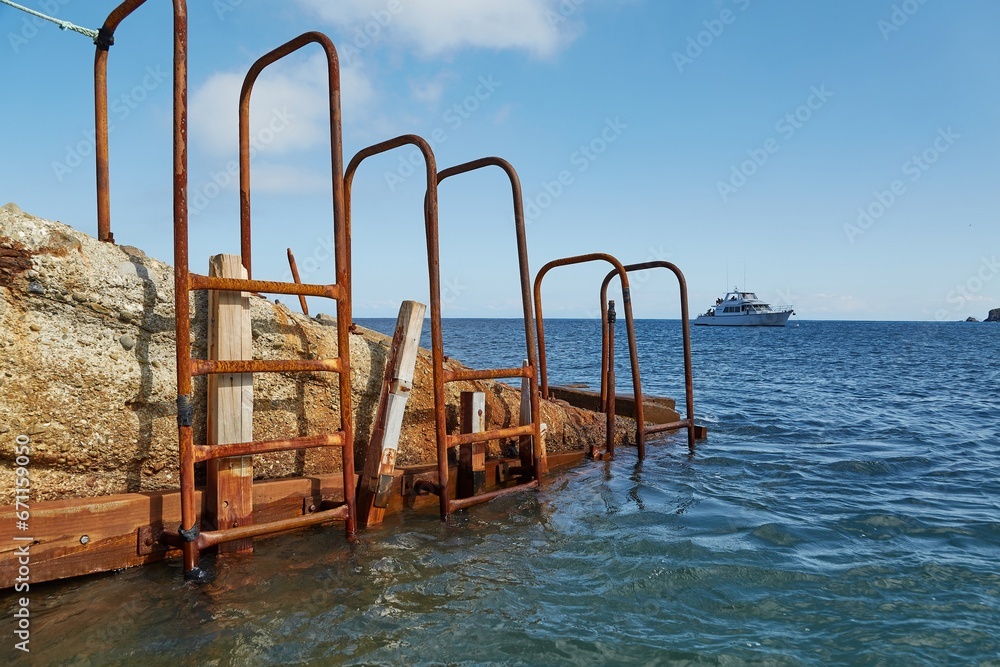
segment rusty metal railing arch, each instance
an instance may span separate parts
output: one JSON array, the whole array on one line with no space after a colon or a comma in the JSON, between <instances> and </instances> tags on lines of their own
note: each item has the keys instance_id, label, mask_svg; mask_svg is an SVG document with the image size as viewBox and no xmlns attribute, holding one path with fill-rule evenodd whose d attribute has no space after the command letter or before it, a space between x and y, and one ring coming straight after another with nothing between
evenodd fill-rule
<instances>
[{"instance_id":1,"label":"rusty metal railing arch","mask_svg":"<svg viewBox=\"0 0 1000 667\"><path fill-rule=\"evenodd\" d=\"M107 94L107 66L109 49L114 43L114 33L123 21L148 0L125 0L108 15L95 42L94 79L95 121L95 150L98 240L114 244L114 238L111 228L110 191L109 124ZM187 186L187 0L172 0L174 13L174 156L175 200L180 193L184 200L186 221ZM177 123L181 117L184 121L183 126Z\"/></svg>"},{"instance_id":2,"label":"rusty metal railing arch","mask_svg":"<svg viewBox=\"0 0 1000 667\"><path fill-rule=\"evenodd\" d=\"M538 379L537 346L531 294L531 284L527 245L522 191L519 176L511 163L502 158L491 156L471 161L442 170L437 176L438 184L451 177L490 167L496 167L502 170L510 181L517 248L519 274L526 345L527 365L520 368L460 372L450 371L445 373L446 381L456 381L464 379L497 379L515 377L527 378L529 382L529 398L531 414L530 432L531 452L530 466L534 480L517 486L458 500L449 500L449 508L465 507L509 493L537 485L542 475L543 455L541 444L541 418ZM509 430L525 430L526 424ZM492 439L484 436L477 441ZM522 460L522 465L527 465L528 461Z\"/></svg>"},{"instance_id":3,"label":"rusty metal railing arch","mask_svg":"<svg viewBox=\"0 0 1000 667\"><path fill-rule=\"evenodd\" d=\"M541 293L543 278L553 268L598 261L610 263L614 267L613 271L621 280L629 346L636 419L636 442L640 461L645 457L645 436L643 402L629 284L627 273L620 261L612 255L604 253L592 253L553 260L543 266L536 275L534 283L534 293L536 326L538 338L539 374L542 399L549 399L544 323ZM614 456L614 445L612 427L613 423L609 419L607 448L609 455ZM607 311L603 310L604 316L601 320L606 320ZM614 401L611 395L609 402Z\"/></svg>"},{"instance_id":4,"label":"rusty metal railing arch","mask_svg":"<svg viewBox=\"0 0 1000 667\"><path fill-rule=\"evenodd\" d=\"M438 483L434 484L417 482L417 491L433 493L438 496L441 517L446 520L453 510L467 507L512 492L537 486L539 476L540 416L536 409L531 425L453 436L447 433L445 383L464 380L498 379L508 377L531 377L534 368L451 371L444 368L443 336L442 325L438 212L438 181L490 164L502 167L511 178L515 201L515 216L519 221L519 255L526 270L527 263L526 244L523 238L523 208L520 201L520 189L516 174L511 166L498 158L490 158L450 168L438 174L433 150L427 141L410 133L363 149L354 156L347 167L344 181L346 224L349 236L352 222L352 189L354 177L363 160L408 145L418 147L424 159L426 176L424 207L430 301L432 369L435 410L435 433L437 448ZM471 497L456 500L449 497L448 447L452 446L525 435L532 436L536 453L534 479L525 484ZM538 407L537 399L532 407Z\"/></svg>"},{"instance_id":5,"label":"rusty metal railing arch","mask_svg":"<svg viewBox=\"0 0 1000 667\"><path fill-rule=\"evenodd\" d=\"M409 145L415 146L420 152L424 160L426 185L424 204L425 231L428 236L428 266L438 266L439 262L437 244L431 249L430 236L432 228L436 235L438 214L437 191L437 174L436 159L431 146L426 140L416 134L405 134L362 149L356 153L346 167L344 178L345 223L348 239L352 238L352 199L353 181L359 166L369 158ZM437 271L431 270L430 287L432 295L440 292L440 279ZM431 312L433 318L434 306L432 297ZM350 253L347 261L350 265Z\"/></svg>"},{"instance_id":6,"label":"rusty metal railing arch","mask_svg":"<svg viewBox=\"0 0 1000 667\"><path fill-rule=\"evenodd\" d=\"M356 533L349 340L351 317L351 286L343 184L339 65L333 43L320 33L307 33L262 56L251 68L240 110L241 123L246 121L252 82L264 67L311 42L319 42L328 56L333 182L336 283L327 285L309 285L255 280L250 277L249 209L241 219L241 259L249 276L245 279L207 276L190 273L188 250L187 184L187 94L186 17L175 14L174 147L174 230L175 316L182 521L179 530L163 532L162 541L183 550L185 576L197 580L206 576L198 566L199 552L216 544L342 519L348 538ZM218 526L211 530L201 531L195 501L195 463L221 458L315 447L341 447L344 484L344 505L331 509L270 523ZM264 372L338 372L341 428L333 433L277 440L215 445L195 445L193 438L192 377L199 375ZM190 292L198 290L240 291L329 297L337 301L338 357L330 359L264 360L224 361L191 358ZM241 196L249 197L249 170L244 171L248 180L241 182Z\"/></svg>"},{"instance_id":7,"label":"rusty metal railing arch","mask_svg":"<svg viewBox=\"0 0 1000 667\"><path fill-rule=\"evenodd\" d=\"M339 58L332 40L322 32L310 31L296 37L261 57L253 63L244 79L240 94L239 109L239 154L241 245L241 255L249 276L253 277L250 263L251 253L251 192L250 187L251 179L250 104L254 85L264 69L281 59L311 44L320 45L327 60L328 91L330 112L331 161L334 213L334 219L339 222L345 219L344 188L344 169L342 152L339 148L342 134L342 125L340 93L341 89ZM335 240L335 250L343 256L337 257L337 263L345 272L349 271L349 249L345 239L344 243Z\"/></svg>"},{"instance_id":8,"label":"rusty metal railing arch","mask_svg":"<svg viewBox=\"0 0 1000 667\"><path fill-rule=\"evenodd\" d=\"M666 424L659 424L645 428L645 433L651 435L686 427L689 450L694 451L696 438L696 428L694 418L693 379L689 314L686 281L682 271L671 262L660 260L623 266L626 273L657 268L669 269L676 277L679 285L683 343L685 384L686 418L680 421ZM605 377L612 354L609 345L607 314L607 293L610 282L620 274L616 269L607 274L601 286L600 298L602 307L602 363L601 386L601 404L607 412L609 397Z\"/></svg>"},{"instance_id":9,"label":"rusty metal railing arch","mask_svg":"<svg viewBox=\"0 0 1000 667\"><path fill-rule=\"evenodd\" d=\"M437 193L437 174L436 159L431 146L426 140L416 134L406 134L361 149L349 162L345 172L344 185L346 224L349 239L351 238L352 220L352 191L354 176L363 162L372 157L409 145L415 146L421 153L425 166L426 188L424 202L425 234L426 233L430 297L432 364L432 380L435 399L435 434L438 447L438 487L429 490L439 493L441 518L448 516L447 482L448 478L447 453L445 448L442 464L442 444L447 438L447 430L443 404L444 389L443 370L444 359L443 350L443 336L440 322L441 316L439 262L439 252L436 240L438 210ZM442 408L438 409L440 395ZM443 484L445 491L439 492Z\"/></svg>"},{"instance_id":10,"label":"rusty metal railing arch","mask_svg":"<svg viewBox=\"0 0 1000 667\"><path fill-rule=\"evenodd\" d=\"M438 184L451 177L490 167L496 167L502 170L509 179L511 187L517 249L523 313L526 342L526 349L529 365L532 369L537 369L537 345L531 291L531 284L526 237L522 190L518 174L510 162L498 157L485 157L442 170L437 177ZM537 412L537 405L532 405L533 414ZM533 397L537 395L536 391L532 390ZM537 383L537 373L534 378Z\"/></svg>"}]
</instances>

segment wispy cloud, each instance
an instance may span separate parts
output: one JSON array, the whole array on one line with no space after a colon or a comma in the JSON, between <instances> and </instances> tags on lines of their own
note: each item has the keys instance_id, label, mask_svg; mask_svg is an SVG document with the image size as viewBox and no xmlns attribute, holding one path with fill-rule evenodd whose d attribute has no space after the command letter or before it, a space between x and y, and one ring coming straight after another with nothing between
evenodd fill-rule
<instances>
[{"instance_id":1,"label":"wispy cloud","mask_svg":"<svg viewBox=\"0 0 1000 667\"><path fill-rule=\"evenodd\" d=\"M450 81L459 78L454 75L447 72L443 72L432 79L428 80L411 80L409 83L412 97L416 101L430 105L435 105L440 101L444 94Z\"/></svg>"},{"instance_id":2,"label":"wispy cloud","mask_svg":"<svg viewBox=\"0 0 1000 667\"><path fill-rule=\"evenodd\" d=\"M477 0L473 2L449 0L341 0L337 2L326 0L295 0L298 4L320 18L340 28L354 29L369 21L399 41L406 42L424 56L434 56L466 48L510 49L525 51L539 57L550 57L576 37L580 30L574 8L583 0Z\"/></svg>"},{"instance_id":3,"label":"wispy cloud","mask_svg":"<svg viewBox=\"0 0 1000 667\"><path fill-rule=\"evenodd\" d=\"M275 194L303 194L330 190L331 182L329 174L321 174L312 169L283 164L265 163L254 166L254 186L256 191Z\"/></svg>"},{"instance_id":4,"label":"wispy cloud","mask_svg":"<svg viewBox=\"0 0 1000 667\"><path fill-rule=\"evenodd\" d=\"M275 113L286 113L291 118L278 139L268 146L268 154L275 155L308 149L326 141L329 131L326 64L325 58L320 52L303 59L277 64L264 73L254 87L251 110L251 136L259 136ZM190 105L191 127L197 147L214 156L234 157L238 150L237 112L240 92L245 72L216 72L192 92ZM360 117L375 98L374 89L360 66L342 67L341 77L345 118Z\"/></svg>"},{"instance_id":5,"label":"wispy cloud","mask_svg":"<svg viewBox=\"0 0 1000 667\"><path fill-rule=\"evenodd\" d=\"M511 116L515 109L515 105L512 103L508 103L501 106L493 116L493 120L496 125L503 125Z\"/></svg>"}]
</instances>

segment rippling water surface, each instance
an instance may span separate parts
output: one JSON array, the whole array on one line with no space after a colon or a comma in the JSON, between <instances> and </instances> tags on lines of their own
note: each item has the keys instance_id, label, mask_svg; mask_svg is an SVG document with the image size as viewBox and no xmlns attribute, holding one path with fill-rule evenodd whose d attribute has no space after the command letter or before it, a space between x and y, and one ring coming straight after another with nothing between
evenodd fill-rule
<instances>
[{"instance_id":1,"label":"rippling water surface","mask_svg":"<svg viewBox=\"0 0 1000 667\"><path fill-rule=\"evenodd\" d=\"M696 412L711 434L691 457L681 436L650 444L643 463L627 448L612 462L586 463L552 477L540 492L502 499L458 515L445 525L432 514L402 514L348 546L340 530L319 528L257 543L255 555L210 563L217 578L204 586L184 585L177 562L32 589L32 663L81 665L432 664L602 665L607 664L1000 665L1000 422L997 397L1000 326L978 324L794 322L784 329L693 328ZM523 356L523 331L518 321L447 320L445 352L476 367L517 365ZM599 358L599 322L552 320L547 325L552 381L597 383ZM637 323L645 391L682 398L679 321L642 321ZM630 387L623 346L617 352L619 388ZM362 325L391 331L393 321L362 321Z\"/></svg>"}]
</instances>

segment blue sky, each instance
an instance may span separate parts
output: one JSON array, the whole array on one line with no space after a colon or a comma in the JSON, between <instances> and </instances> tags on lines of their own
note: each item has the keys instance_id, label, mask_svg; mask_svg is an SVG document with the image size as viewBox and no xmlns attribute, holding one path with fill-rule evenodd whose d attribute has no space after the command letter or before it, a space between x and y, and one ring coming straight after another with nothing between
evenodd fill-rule
<instances>
[{"instance_id":1,"label":"blue sky","mask_svg":"<svg viewBox=\"0 0 1000 667\"><path fill-rule=\"evenodd\" d=\"M439 168L488 155L504 156L518 169L528 202L531 273L553 258L588 252L609 252L626 263L668 258L686 271L694 315L738 282L774 303L793 303L801 319L957 320L1000 306L1000 165L1000 41L1000 4L987 0L848 0L821 2L742 0L484 0L461 2L438 0L207 0L190 3L191 268L203 272L209 254L238 251L238 190L226 167L235 157L238 88L249 65L262 54L306 30L323 30L336 41L343 61L344 162L360 148L399 134L416 133L433 140ZM88 40L0 5L0 90L4 91L0 132L0 199L95 235L92 66L94 49ZM285 278L285 248L291 246L310 282L333 280L325 246L332 230L324 64L310 47L262 76L254 100L252 133L260 148L253 161L255 277ZM171 262L171 2L152 0L120 27L110 58L112 216L116 239ZM354 315L393 317L402 299L427 300L420 171L407 165L409 150L366 161L354 183ZM519 315L509 189L500 171L452 179L441 187L441 253L446 317ZM604 265L557 270L545 280L545 314L555 317L594 317ZM634 277L633 302L639 317L678 317L676 287L663 272ZM96 29L116 1L24 0L25 4Z\"/></svg>"}]
</instances>

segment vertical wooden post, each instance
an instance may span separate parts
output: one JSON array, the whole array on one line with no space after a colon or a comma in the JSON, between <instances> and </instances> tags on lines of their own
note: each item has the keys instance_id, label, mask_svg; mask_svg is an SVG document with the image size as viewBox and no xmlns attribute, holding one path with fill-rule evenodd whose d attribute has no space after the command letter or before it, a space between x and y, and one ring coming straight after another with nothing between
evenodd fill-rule
<instances>
[{"instance_id":1,"label":"vertical wooden post","mask_svg":"<svg viewBox=\"0 0 1000 667\"><path fill-rule=\"evenodd\" d=\"M207 443L212 445L252 442L253 392L252 373L209 375L207 382ZM207 461L207 514L220 530L252 524L253 469L251 456L241 456ZM208 358L214 360L248 360L253 359L249 295L242 292L209 291ZM209 276L246 279L247 273L238 255L216 255L209 259ZM218 553L252 552L252 538L219 544Z\"/></svg>"},{"instance_id":2,"label":"vertical wooden post","mask_svg":"<svg viewBox=\"0 0 1000 667\"><path fill-rule=\"evenodd\" d=\"M401 305L394 334L387 361L379 403L368 448L362 462L362 473L358 482L357 509L359 524L364 527L381 524L388 503L405 406L412 389L412 382L426 306L415 301L404 301Z\"/></svg>"},{"instance_id":3,"label":"vertical wooden post","mask_svg":"<svg viewBox=\"0 0 1000 667\"><path fill-rule=\"evenodd\" d=\"M486 478L485 470L486 450L486 441L460 445L456 487L456 498L466 498L482 494L485 490ZM485 392L462 392L460 396L460 427L462 433L480 433L485 431Z\"/></svg>"}]
</instances>

